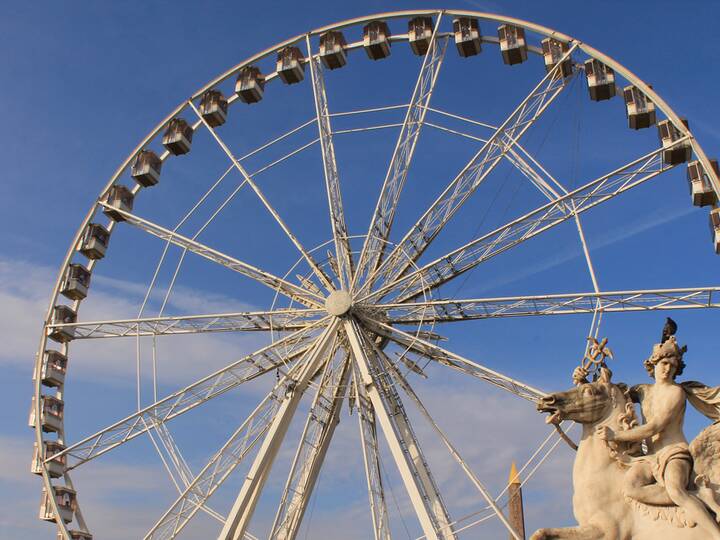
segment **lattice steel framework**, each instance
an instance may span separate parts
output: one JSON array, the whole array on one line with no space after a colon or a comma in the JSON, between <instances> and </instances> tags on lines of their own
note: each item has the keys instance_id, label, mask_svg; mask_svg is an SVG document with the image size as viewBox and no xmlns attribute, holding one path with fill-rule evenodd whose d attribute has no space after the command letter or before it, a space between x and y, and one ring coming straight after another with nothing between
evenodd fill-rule
<instances>
[{"instance_id":1,"label":"lattice steel framework","mask_svg":"<svg viewBox=\"0 0 720 540\"><path fill-rule=\"evenodd\" d=\"M43 330L35 371L34 424L45 490L58 486L74 487L69 472L144 435L150 436L179 492L177 497L144 538L169 539L177 537L199 510L222 522L221 539L255 538L248 531L257 504L305 392L314 393L269 535L274 540L292 540L297 536L346 400L357 415L374 540L390 540L391 530L378 436L382 432L426 539L454 540L463 529L494 516L517 538L498 503L433 419L407 378L410 372L426 376L427 365L448 367L534 404L544 392L439 345L431 325L482 319L593 313L591 333L596 333L602 313L719 308L719 287L602 291L579 216L674 168L665 157L668 151L687 146L699 161L712 191L720 195L720 183L704 152L684 123L651 88L618 63L578 40L532 23L485 13L426 10L383 14L350 20L300 35L251 57L207 85L173 111L122 164L84 220L63 264ZM67 356L71 340L127 338L147 339L216 332L269 333L273 342L162 398L154 395L151 403L133 412L88 436L69 441L62 426L54 439L66 448L46 455L44 443L48 438L41 424L45 351L48 337L64 336L59 352ZM598 60L645 94L678 131L677 138L571 190L522 146L522 139L581 74L577 62L585 58ZM454 17L478 18L484 21L521 27L531 34L557 40L567 47L498 126L435 109L431 104L452 34L446 28ZM417 18L433 18L410 99L405 105L332 113L326 87L326 63L315 44L317 37L377 20ZM118 216L106 227L112 235L121 223L161 240L165 247L137 318L59 321L52 314L68 267L81 245L87 226L104 210ZM201 97L251 65L290 46L304 46L307 56L298 65L309 66L315 117L239 158L202 111ZM180 113L192 113L191 130L206 130L230 166L173 229L110 203L106 197L139 153ZM432 298L442 287L494 257L570 220L574 221L593 286L592 292L487 298ZM317 248L308 250L258 185L256 176L314 146L319 146L331 233L329 258L319 261ZM282 277L203 243L197 239L245 185L299 255L299 261ZM540 206L426 262L422 256L502 160L510 164L548 200ZM370 222L355 251L347 223L334 140L348 133L400 128ZM168 427L173 419L271 371L279 377L267 395L195 475L189 467ZM168 300L186 255L204 258L272 291L276 299L268 310L205 314L165 315ZM406 231L392 231L396 213L424 127L473 140L478 148ZM453 520L408 416L400 391L415 405L488 505L474 516ZM231 171L242 180L193 236L177 232ZM158 316L143 315L170 246L182 251ZM313 138L250 174L245 160L315 125ZM209 507L207 502L234 470L247 464L244 482L227 517ZM336 117L403 109L403 122L339 130L332 128ZM481 137L444 126L429 115L466 122L490 131ZM55 516L60 539L72 540L72 527L62 520L56 498L49 498L49 511ZM529 460L530 476L553 448L550 436ZM67 464L60 479L49 474L49 463L61 459ZM89 530L76 500L73 510L76 530ZM387 347L397 345L404 351L398 363L387 354ZM343 44L343 55L365 46L360 41ZM394 35L389 42L408 41L410 34ZM405 357L406 352L424 360L422 367ZM53 394L62 401L65 393L61 383ZM280 77L274 72L264 77L267 84ZM99 259L90 259L86 267L91 273ZM77 311L82 301L76 298L70 307ZM483 43L498 43L496 38L483 37ZM296 279L287 276L303 266ZM279 298L290 304L276 308ZM543 54L533 44L528 51ZM142 195L138 184L131 194Z\"/></svg>"}]
</instances>

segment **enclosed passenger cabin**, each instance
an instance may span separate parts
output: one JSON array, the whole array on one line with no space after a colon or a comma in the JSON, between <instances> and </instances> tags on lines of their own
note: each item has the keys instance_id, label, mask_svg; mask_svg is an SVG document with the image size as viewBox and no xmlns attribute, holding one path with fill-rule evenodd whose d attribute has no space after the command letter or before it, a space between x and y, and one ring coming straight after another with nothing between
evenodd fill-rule
<instances>
[{"instance_id":1,"label":"enclosed passenger cabin","mask_svg":"<svg viewBox=\"0 0 720 540\"><path fill-rule=\"evenodd\" d=\"M43 395L41 398L40 420L42 431L47 432L56 432L62 430L63 420L63 414L64 404L62 400L53 396ZM36 423L35 410L35 397L33 396L31 404L31 408L28 422L31 427L35 427Z\"/></svg>"},{"instance_id":2,"label":"enclosed passenger cabin","mask_svg":"<svg viewBox=\"0 0 720 540\"><path fill-rule=\"evenodd\" d=\"M253 66L246 66L240 70L236 81L235 92L243 103L249 104L259 102L263 97L264 93L265 77L257 67Z\"/></svg>"},{"instance_id":3,"label":"enclosed passenger cabin","mask_svg":"<svg viewBox=\"0 0 720 540\"><path fill-rule=\"evenodd\" d=\"M134 200L134 195L127 187L120 185L114 185L110 188L104 202L107 206L103 208L103 213L109 218L117 222L125 221L125 217L119 211L130 213L132 211Z\"/></svg>"},{"instance_id":4,"label":"enclosed passenger cabin","mask_svg":"<svg viewBox=\"0 0 720 540\"><path fill-rule=\"evenodd\" d=\"M90 283L91 273L84 265L73 263L67 266L61 285L60 293L72 300L81 300L86 297Z\"/></svg>"},{"instance_id":5,"label":"enclosed passenger cabin","mask_svg":"<svg viewBox=\"0 0 720 540\"><path fill-rule=\"evenodd\" d=\"M500 48L503 60L506 65L513 65L521 63L527 60L527 55L528 51L524 28L504 24L498 27L498 33Z\"/></svg>"},{"instance_id":6,"label":"enclosed passenger cabin","mask_svg":"<svg viewBox=\"0 0 720 540\"><path fill-rule=\"evenodd\" d=\"M467 57L476 55L481 52L481 37L478 19L461 17L453 20L453 31L455 43L460 57Z\"/></svg>"},{"instance_id":7,"label":"enclosed passenger cabin","mask_svg":"<svg viewBox=\"0 0 720 540\"><path fill-rule=\"evenodd\" d=\"M48 337L57 342L63 343L71 341L74 337L74 328L70 327L57 327L53 325L75 323L77 319L76 312L68 306L64 305L57 305L54 306L51 318L51 328Z\"/></svg>"},{"instance_id":8,"label":"enclosed passenger cabin","mask_svg":"<svg viewBox=\"0 0 720 540\"><path fill-rule=\"evenodd\" d=\"M564 78L569 77L572 73L572 61L569 55L563 60L562 60L567 54L569 50L569 45L565 43L552 38L544 38L541 42L544 60L545 62L546 72L550 72L560 63L557 73Z\"/></svg>"},{"instance_id":9,"label":"enclosed passenger cabin","mask_svg":"<svg viewBox=\"0 0 720 540\"><path fill-rule=\"evenodd\" d=\"M158 184L162 166L162 162L158 156L152 150L142 150L137 156L131 169L131 176L137 183L143 187L150 187Z\"/></svg>"},{"instance_id":10,"label":"enclosed passenger cabin","mask_svg":"<svg viewBox=\"0 0 720 540\"><path fill-rule=\"evenodd\" d=\"M227 118L228 108L228 104L227 100L219 90L209 90L203 94L200 103L199 112L205 121L213 128L218 127L224 124Z\"/></svg>"},{"instance_id":11,"label":"enclosed passenger cabin","mask_svg":"<svg viewBox=\"0 0 720 540\"><path fill-rule=\"evenodd\" d=\"M31 468L31 473L42 475L42 462L47 459L61 452L65 449L64 445L56 441L43 441L44 454L40 453L37 443L34 444L33 457ZM66 455L62 455L49 460L45 463L50 478L56 478L60 477L64 474L66 467Z\"/></svg>"},{"instance_id":12,"label":"enclosed passenger cabin","mask_svg":"<svg viewBox=\"0 0 720 540\"><path fill-rule=\"evenodd\" d=\"M289 46L278 52L276 64L276 70L282 81L286 84L293 84L298 83L304 80L305 65L304 60L306 59L298 47Z\"/></svg>"},{"instance_id":13,"label":"enclosed passenger cabin","mask_svg":"<svg viewBox=\"0 0 720 540\"><path fill-rule=\"evenodd\" d=\"M372 21L363 27L363 45L368 57L373 60L377 60L385 58L390 55L390 40L391 34L387 23L383 21Z\"/></svg>"},{"instance_id":14,"label":"enclosed passenger cabin","mask_svg":"<svg viewBox=\"0 0 720 540\"><path fill-rule=\"evenodd\" d=\"M79 252L89 259L94 260L103 258L106 252L109 243L110 233L104 226L96 223L90 223L85 230L80 243Z\"/></svg>"},{"instance_id":15,"label":"enclosed passenger cabin","mask_svg":"<svg viewBox=\"0 0 720 540\"><path fill-rule=\"evenodd\" d=\"M687 172L687 176L693 205L701 207L710 205L714 205L718 203L718 197L712 185L711 181L702 164L698 159L688 164ZM710 160L710 162L716 177L720 177L720 172L717 160Z\"/></svg>"},{"instance_id":16,"label":"enclosed passenger cabin","mask_svg":"<svg viewBox=\"0 0 720 540\"><path fill-rule=\"evenodd\" d=\"M656 113L654 103L641 91L633 85L623 88L623 94L626 107L626 113L628 120L629 127L636 130L650 127L656 123Z\"/></svg>"},{"instance_id":17,"label":"enclosed passenger cabin","mask_svg":"<svg viewBox=\"0 0 720 540\"><path fill-rule=\"evenodd\" d=\"M93 538L92 534L88 532L84 531L76 530L71 530L67 532L72 540L92 540ZM59 535L58 540L64 540Z\"/></svg>"},{"instance_id":18,"label":"enclosed passenger cabin","mask_svg":"<svg viewBox=\"0 0 720 540\"><path fill-rule=\"evenodd\" d=\"M183 118L173 118L169 123L167 128L163 136L162 141L163 146L173 155L184 155L190 151L193 134L192 128Z\"/></svg>"},{"instance_id":19,"label":"enclosed passenger cabin","mask_svg":"<svg viewBox=\"0 0 720 540\"><path fill-rule=\"evenodd\" d=\"M672 124L670 120L666 119L657 124L659 138L663 148L662 154L664 163L670 165L675 165L689 161L692 153L689 140L677 143L683 136L679 129ZM687 120L681 119L687 129L688 125Z\"/></svg>"},{"instance_id":20,"label":"enclosed passenger cabin","mask_svg":"<svg viewBox=\"0 0 720 540\"><path fill-rule=\"evenodd\" d=\"M585 61L584 66L590 97L594 101L601 101L610 99L616 95L615 73L613 69L606 65L595 59Z\"/></svg>"},{"instance_id":21,"label":"enclosed passenger cabin","mask_svg":"<svg viewBox=\"0 0 720 540\"><path fill-rule=\"evenodd\" d=\"M319 55L322 62L325 67L332 70L342 67L347 64L346 45L346 41L341 31L329 31L322 34L319 41Z\"/></svg>"},{"instance_id":22,"label":"enclosed passenger cabin","mask_svg":"<svg viewBox=\"0 0 720 540\"><path fill-rule=\"evenodd\" d=\"M73 521L74 512L76 507L76 492L72 489L66 486L53 486L53 495L59 511L60 517L65 523L69 523ZM41 499L39 517L41 520L54 522L55 518L50 497L44 486L43 488Z\"/></svg>"},{"instance_id":23,"label":"enclosed passenger cabin","mask_svg":"<svg viewBox=\"0 0 720 540\"><path fill-rule=\"evenodd\" d=\"M431 17L415 17L408 22L408 40L411 48L414 54L420 56L424 55L428 52L433 32L433 22Z\"/></svg>"},{"instance_id":24,"label":"enclosed passenger cabin","mask_svg":"<svg viewBox=\"0 0 720 540\"><path fill-rule=\"evenodd\" d=\"M720 254L720 208L715 208L710 211L709 220L711 235L715 252L716 254Z\"/></svg>"},{"instance_id":25,"label":"enclosed passenger cabin","mask_svg":"<svg viewBox=\"0 0 720 540\"><path fill-rule=\"evenodd\" d=\"M67 369L67 357L58 351L52 350L46 350L43 356L43 360L41 376L41 381L43 385L50 387L58 387L63 386Z\"/></svg>"}]
</instances>

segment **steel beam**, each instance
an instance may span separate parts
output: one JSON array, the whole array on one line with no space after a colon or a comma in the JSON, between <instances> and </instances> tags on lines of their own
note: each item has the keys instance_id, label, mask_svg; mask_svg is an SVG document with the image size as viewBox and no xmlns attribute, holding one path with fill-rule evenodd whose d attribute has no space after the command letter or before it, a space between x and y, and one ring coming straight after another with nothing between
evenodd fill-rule
<instances>
[{"instance_id":1,"label":"steel beam","mask_svg":"<svg viewBox=\"0 0 720 540\"><path fill-rule=\"evenodd\" d=\"M555 67L536 85L530 93L495 131L488 140L399 242L373 275L368 278L363 286L362 290L367 292L379 278L385 284L390 283L406 272L421 255L457 211L491 172L507 152L537 120L566 86L566 82L558 73L563 60L569 57L578 45L574 44Z\"/></svg>"},{"instance_id":2,"label":"steel beam","mask_svg":"<svg viewBox=\"0 0 720 540\"><path fill-rule=\"evenodd\" d=\"M539 390L488 368L420 338L409 334L379 321L363 318L363 323L372 331L388 338L403 346L408 348L427 358L432 359L442 364L491 384L529 401L536 402L547 394Z\"/></svg>"},{"instance_id":3,"label":"steel beam","mask_svg":"<svg viewBox=\"0 0 720 540\"><path fill-rule=\"evenodd\" d=\"M264 271L201 243L169 230L161 226L127 212L114 208L113 211L121 215L125 222L163 240L190 251L252 279L291 299L311 308L323 308L323 299L317 295L270 273ZM102 201L99 205L105 208L112 208Z\"/></svg>"},{"instance_id":4,"label":"steel beam","mask_svg":"<svg viewBox=\"0 0 720 540\"><path fill-rule=\"evenodd\" d=\"M656 177L673 167L664 165L661 158L662 149L658 149L586 184L554 201L548 203L440 257L418 269L384 286L360 301L367 302L392 294L396 304L409 301L444 284L492 257L544 232L577 215L588 210Z\"/></svg>"},{"instance_id":5,"label":"steel beam","mask_svg":"<svg viewBox=\"0 0 720 540\"><path fill-rule=\"evenodd\" d=\"M238 540L242 538L254 512L257 503L274 461L304 392L311 379L327 359L325 354L335 341L339 321L334 319L317 341L307 356L297 377L288 387L248 473L219 536L219 540Z\"/></svg>"},{"instance_id":6,"label":"steel beam","mask_svg":"<svg viewBox=\"0 0 720 540\"><path fill-rule=\"evenodd\" d=\"M423 531L428 540L447 540L456 538L450 525L451 521L441 497L404 410L402 403L385 371L378 368L373 348L362 334L355 320L346 319L344 326L361 379L381 426Z\"/></svg>"},{"instance_id":7,"label":"steel beam","mask_svg":"<svg viewBox=\"0 0 720 540\"><path fill-rule=\"evenodd\" d=\"M88 339L126 337L137 337L222 332L255 331L271 331L283 332L300 330L315 322L328 312L318 309L283 309L268 311L223 313L217 314L155 317L53 324L48 325L49 329L65 328L74 330L74 339Z\"/></svg>"},{"instance_id":8,"label":"steel beam","mask_svg":"<svg viewBox=\"0 0 720 540\"><path fill-rule=\"evenodd\" d=\"M448 37L437 38L443 13L439 13L427 52L424 57L394 151L386 175L362 250L355 278L355 284L367 274L372 274L381 260L386 248L396 209L413 157L416 145L424 124L425 117L445 54L448 42Z\"/></svg>"},{"instance_id":9,"label":"steel beam","mask_svg":"<svg viewBox=\"0 0 720 540\"><path fill-rule=\"evenodd\" d=\"M352 256L344 213L338 168L335 155L331 123L322 64L317 56L313 56L310 37L306 35L306 45L310 67L317 121L329 210L338 267L338 277L341 288L347 290L353 279L353 267Z\"/></svg>"},{"instance_id":10,"label":"steel beam","mask_svg":"<svg viewBox=\"0 0 720 540\"><path fill-rule=\"evenodd\" d=\"M316 336L310 328L292 334L245 357L142 409L82 440L69 446L60 453L47 457L46 461L51 460L60 455L66 455L74 461L68 464L68 469L72 469L109 451L133 439L151 429L156 421L165 422L182 414L246 382L275 369L282 369L307 351Z\"/></svg>"},{"instance_id":11,"label":"steel beam","mask_svg":"<svg viewBox=\"0 0 720 540\"><path fill-rule=\"evenodd\" d=\"M320 380L317 391L309 412L307 419L281 500L269 538L279 540L294 540L298 533L308 504L336 427L339 422L339 415L343 399L346 393L350 370L350 362L347 353L341 353L340 358L335 363L331 357Z\"/></svg>"}]
</instances>

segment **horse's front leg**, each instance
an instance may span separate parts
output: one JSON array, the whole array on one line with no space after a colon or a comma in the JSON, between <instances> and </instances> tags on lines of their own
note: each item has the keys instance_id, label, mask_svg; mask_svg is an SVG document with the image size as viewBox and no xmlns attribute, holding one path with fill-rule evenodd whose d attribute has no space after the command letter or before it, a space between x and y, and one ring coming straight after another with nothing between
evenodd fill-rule
<instances>
[{"instance_id":1,"label":"horse's front leg","mask_svg":"<svg viewBox=\"0 0 720 540\"><path fill-rule=\"evenodd\" d=\"M544 528L537 531L531 536L530 540L616 540L613 538L608 538L605 534L602 529L593 525L564 528Z\"/></svg>"}]
</instances>

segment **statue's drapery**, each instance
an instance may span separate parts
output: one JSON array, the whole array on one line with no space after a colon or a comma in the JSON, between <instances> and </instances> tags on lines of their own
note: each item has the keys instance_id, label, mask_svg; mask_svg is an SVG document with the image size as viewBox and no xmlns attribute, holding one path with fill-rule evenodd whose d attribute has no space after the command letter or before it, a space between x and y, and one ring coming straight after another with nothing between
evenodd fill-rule
<instances>
[{"instance_id":1,"label":"statue's drapery","mask_svg":"<svg viewBox=\"0 0 720 540\"><path fill-rule=\"evenodd\" d=\"M720 386L714 387L710 387L698 381L688 381L680 383L687 395L689 401L695 409L713 421L720 421Z\"/></svg>"}]
</instances>

